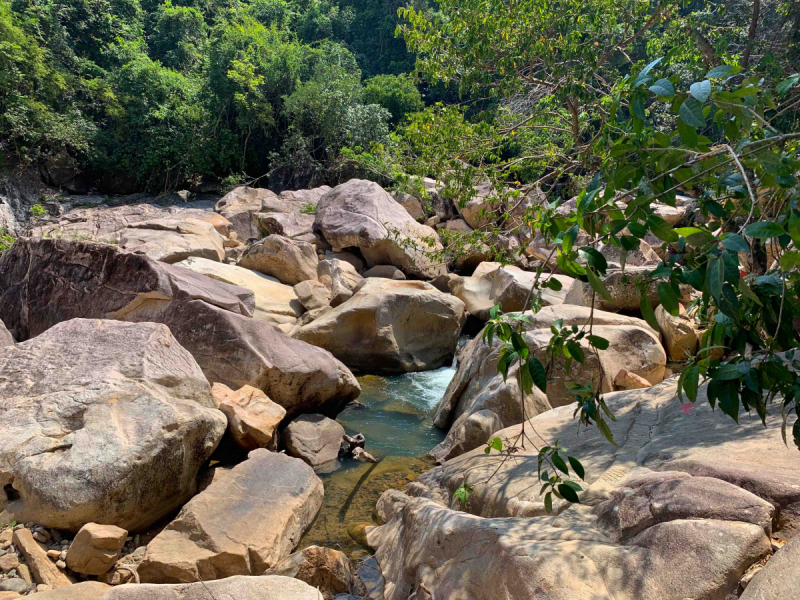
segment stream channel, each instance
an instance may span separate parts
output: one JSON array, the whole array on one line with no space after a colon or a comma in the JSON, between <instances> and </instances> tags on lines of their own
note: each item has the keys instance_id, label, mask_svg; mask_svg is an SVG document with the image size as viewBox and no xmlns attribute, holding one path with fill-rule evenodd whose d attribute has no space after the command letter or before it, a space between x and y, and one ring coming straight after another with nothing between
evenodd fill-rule
<instances>
[{"instance_id":1,"label":"stream channel","mask_svg":"<svg viewBox=\"0 0 800 600\"><path fill-rule=\"evenodd\" d=\"M358 399L362 406L351 406L337 416L337 420L349 435L363 433L366 439L366 450L378 460L377 464L364 463L349 459L340 460L337 470L327 474L318 473L325 486L324 502L316 519L301 541L298 550L314 544L341 550L354 562L370 556L369 551L354 539L363 536L364 525L377 524L373 515L377 500L386 489L400 488L434 466L434 460L427 453L447 435L433 425L433 418L440 400L456 371L455 367L444 367L436 370L392 376L365 375L358 378L363 391ZM469 339L462 336L459 348Z\"/></svg>"}]
</instances>

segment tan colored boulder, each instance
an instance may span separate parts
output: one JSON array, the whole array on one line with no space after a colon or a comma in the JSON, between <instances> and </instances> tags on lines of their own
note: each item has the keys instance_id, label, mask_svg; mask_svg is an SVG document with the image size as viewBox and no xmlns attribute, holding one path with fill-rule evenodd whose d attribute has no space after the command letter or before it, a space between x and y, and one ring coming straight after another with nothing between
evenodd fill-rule
<instances>
[{"instance_id":1,"label":"tan colored boulder","mask_svg":"<svg viewBox=\"0 0 800 600\"><path fill-rule=\"evenodd\" d=\"M36 592L36 600L100 600L105 597L112 589L110 585L95 581L83 581L69 586Z\"/></svg>"},{"instance_id":2,"label":"tan colored boulder","mask_svg":"<svg viewBox=\"0 0 800 600\"><path fill-rule=\"evenodd\" d=\"M316 279L318 258L313 246L305 242L299 242L277 235L270 235L247 248L239 262L239 266L275 277L282 283L292 286L310 279Z\"/></svg>"},{"instance_id":3,"label":"tan colored boulder","mask_svg":"<svg viewBox=\"0 0 800 600\"><path fill-rule=\"evenodd\" d=\"M418 281L401 281L374 278L365 280L355 288L355 294L347 301L308 324L294 334L295 338L326 349L353 369L394 373L434 369L449 363L452 359L460 332L465 320L464 304L453 296L443 294L429 284Z\"/></svg>"},{"instance_id":4,"label":"tan colored boulder","mask_svg":"<svg viewBox=\"0 0 800 600\"><path fill-rule=\"evenodd\" d=\"M0 487L11 486L19 496L7 503L2 521L36 522L49 527L77 531L88 522L112 523L129 531L146 527L177 508L194 493L197 470L208 459L225 431L225 417L216 409L207 380L190 354L177 342L165 325L153 323L130 323L89 319L75 319L58 324L33 339L0 350L0 418L5 426L0 441Z\"/></svg>"},{"instance_id":5,"label":"tan colored boulder","mask_svg":"<svg viewBox=\"0 0 800 600\"><path fill-rule=\"evenodd\" d=\"M20 564L17 554L14 552L8 552L0 557L0 569L3 573L7 573L18 568Z\"/></svg>"},{"instance_id":6,"label":"tan colored boulder","mask_svg":"<svg viewBox=\"0 0 800 600\"><path fill-rule=\"evenodd\" d=\"M172 264L193 256L219 261L225 260L224 238L219 234L211 223L191 218L166 218L139 222L119 232L119 247L125 251L143 253L156 260Z\"/></svg>"},{"instance_id":7,"label":"tan colored boulder","mask_svg":"<svg viewBox=\"0 0 800 600\"><path fill-rule=\"evenodd\" d=\"M263 212L262 207L265 202L278 200L276 195L269 190L262 188L251 188L240 185L217 202L214 210L230 222L239 240L246 242L251 239L261 237L255 215L256 213Z\"/></svg>"},{"instance_id":8,"label":"tan colored boulder","mask_svg":"<svg viewBox=\"0 0 800 600\"><path fill-rule=\"evenodd\" d=\"M506 382L496 370L502 346L496 337L491 347L485 344L480 334L462 350L457 371L438 407L433 421L437 427L448 430L448 436L431 453L440 463L486 442L479 437L523 421L522 405L516 377L517 363L510 369ZM616 374L624 368L654 384L662 381L666 362L666 356L658 336L643 320L595 310L593 334L609 340L609 349L599 352L599 357L582 342L585 354L585 364L575 362L568 373L561 358L549 370L546 395L536 388L526 396L525 414L528 418L574 400L567 386L568 382L602 386L603 391L612 391ZM565 327L573 325L583 327L589 320L590 308L570 305L544 307L540 312L531 316L531 324L524 324L525 338L531 351L543 364L547 364L546 349L552 335L549 327L558 319L562 319ZM484 409L494 414L485 413L472 417Z\"/></svg>"},{"instance_id":9,"label":"tan colored boulder","mask_svg":"<svg viewBox=\"0 0 800 600\"><path fill-rule=\"evenodd\" d=\"M234 265L216 262L201 258L193 257L176 264L176 266L183 267L219 281L250 290L253 294L254 300L253 318L270 324L277 325L286 323L293 324L305 311L297 295L292 288L262 274Z\"/></svg>"},{"instance_id":10,"label":"tan colored boulder","mask_svg":"<svg viewBox=\"0 0 800 600\"><path fill-rule=\"evenodd\" d=\"M345 431L341 425L332 419L316 414L300 415L285 428L283 436L285 441L287 453L291 456L301 459L313 468L324 471L332 470L336 461Z\"/></svg>"},{"instance_id":11,"label":"tan colored boulder","mask_svg":"<svg viewBox=\"0 0 800 600\"><path fill-rule=\"evenodd\" d=\"M352 252L344 250L338 251L329 250L324 252L324 260L334 260L332 259L343 261L350 264L355 269L356 273L362 273L366 268L366 264L363 259Z\"/></svg>"},{"instance_id":12,"label":"tan colored boulder","mask_svg":"<svg viewBox=\"0 0 800 600\"><path fill-rule=\"evenodd\" d=\"M333 549L316 546L310 546L297 552L282 560L270 570L267 574L295 578L308 584L321 591L325 600L332 600L338 594L349 594L353 589L353 575L349 560L344 553Z\"/></svg>"},{"instance_id":13,"label":"tan colored boulder","mask_svg":"<svg viewBox=\"0 0 800 600\"><path fill-rule=\"evenodd\" d=\"M300 213L266 212L264 213L257 213L255 217L262 235L271 235L273 234L304 241L308 241L309 236L313 237L313 231L314 215Z\"/></svg>"},{"instance_id":14,"label":"tan colored boulder","mask_svg":"<svg viewBox=\"0 0 800 600\"><path fill-rule=\"evenodd\" d=\"M245 386L235 392L223 384L215 383L212 388L212 393L220 408L227 418L228 422L228 431L238 447L246 451L262 448L275 449L278 426L286 415L286 410L269 399L264 392L251 386Z\"/></svg>"},{"instance_id":15,"label":"tan colored boulder","mask_svg":"<svg viewBox=\"0 0 800 600\"><path fill-rule=\"evenodd\" d=\"M49 558L44 550L34 539L30 530L22 528L14 531L13 542L17 549L22 552L31 571L34 579L37 583L47 585L53 588L69 587L72 583Z\"/></svg>"},{"instance_id":16,"label":"tan colored boulder","mask_svg":"<svg viewBox=\"0 0 800 600\"><path fill-rule=\"evenodd\" d=\"M102 575L111 569L119 558L127 536L127 531L113 525L102 525L95 523L87 523L78 531L67 552L66 561L67 566L73 571L87 575Z\"/></svg>"},{"instance_id":17,"label":"tan colored boulder","mask_svg":"<svg viewBox=\"0 0 800 600\"><path fill-rule=\"evenodd\" d=\"M421 222L425 220L426 212L420 200L408 194L401 192L393 192L392 195L395 200L403 207L414 220Z\"/></svg>"},{"instance_id":18,"label":"tan colored boulder","mask_svg":"<svg viewBox=\"0 0 800 600\"><path fill-rule=\"evenodd\" d=\"M302 581L286 577L272 576L237 576L213 581L169 585L157 584L129 584L115 587L105 596L103 600L220 600L322 600L323 596L320 592Z\"/></svg>"},{"instance_id":19,"label":"tan colored boulder","mask_svg":"<svg viewBox=\"0 0 800 600\"><path fill-rule=\"evenodd\" d=\"M309 311L325 307L330 305L331 290L320 281L314 279L301 282L294 286L294 291L302 305Z\"/></svg>"},{"instance_id":20,"label":"tan colored boulder","mask_svg":"<svg viewBox=\"0 0 800 600\"><path fill-rule=\"evenodd\" d=\"M621 369L614 378L614 387L619 390L623 390L644 389L652 386L652 383L643 377L634 373L632 373L625 369Z\"/></svg>"},{"instance_id":21,"label":"tan colored boulder","mask_svg":"<svg viewBox=\"0 0 800 600\"><path fill-rule=\"evenodd\" d=\"M697 353L698 345L698 331L693 319L687 314L684 307L680 304L680 312L677 317L670 314L661 306L656 307L655 313L669 358L678 361L685 361Z\"/></svg>"},{"instance_id":22,"label":"tan colored boulder","mask_svg":"<svg viewBox=\"0 0 800 600\"><path fill-rule=\"evenodd\" d=\"M159 322L167 325L182 346L194 356L209 381L224 383L235 390L249 384L262 389L271 399L293 413L310 411L335 414L359 393L358 383L346 367L326 352L291 339L278 329L251 317L255 304L253 293L249 290L220 282L186 269L153 261L145 256L123 253L113 246L60 240L22 239L0 257L0 310L10 331L21 341L37 335L58 322L77 317L98 317L141 322ZM84 277L78 277L75 264L85 265Z\"/></svg>"},{"instance_id":23,"label":"tan colored boulder","mask_svg":"<svg viewBox=\"0 0 800 600\"><path fill-rule=\"evenodd\" d=\"M294 190L284 190L279 195L280 206L287 207L294 212L298 212L305 207L316 206L322 197L331 190L331 186L323 185L312 189ZM265 201L262 204L262 208L272 207L271 201Z\"/></svg>"},{"instance_id":24,"label":"tan colored boulder","mask_svg":"<svg viewBox=\"0 0 800 600\"><path fill-rule=\"evenodd\" d=\"M334 307L338 306L347 300L352 296L354 288L364 280L351 263L342 260L330 258L319 262L317 269L317 274L320 282L327 286L330 281L330 288L331 298L330 305Z\"/></svg>"},{"instance_id":25,"label":"tan colored boulder","mask_svg":"<svg viewBox=\"0 0 800 600\"><path fill-rule=\"evenodd\" d=\"M251 451L249 457L188 502L174 520L148 544L145 557L137 570L143 583L185 583L218 579L239 575L260 575L291 553L303 533L313 520L322 503L323 485L311 468L300 460L262 449Z\"/></svg>"},{"instance_id":26,"label":"tan colored boulder","mask_svg":"<svg viewBox=\"0 0 800 600\"><path fill-rule=\"evenodd\" d=\"M369 265L390 264L399 268L409 275L422 278L432 278L446 272L446 268L427 257L425 252L441 250L442 246L434 230L418 223L386 192L377 183L353 179L329 191L318 203L314 229L335 249L358 247ZM413 244L406 244L403 240L411 240Z\"/></svg>"}]
</instances>

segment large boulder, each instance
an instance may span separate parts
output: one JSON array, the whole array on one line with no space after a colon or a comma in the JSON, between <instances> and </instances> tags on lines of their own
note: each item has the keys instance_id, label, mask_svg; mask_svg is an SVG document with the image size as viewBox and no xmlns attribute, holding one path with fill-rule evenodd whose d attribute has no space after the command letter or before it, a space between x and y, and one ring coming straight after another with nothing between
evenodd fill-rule
<instances>
[{"instance_id":1,"label":"large boulder","mask_svg":"<svg viewBox=\"0 0 800 600\"><path fill-rule=\"evenodd\" d=\"M741 600L784 600L796 596L800 587L800 570L798 566L800 562L800 536L795 536L789 543L782 547L754 577L740 597Z\"/></svg>"},{"instance_id":2,"label":"large boulder","mask_svg":"<svg viewBox=\"0 0 800 600\"><path fill-rule=\"evenodd\" d=\"M277 195L265 188L253 188L241 186L234 189L217 202L214 210L230 222L239 239L243 241L261 237L259 227L255 215L262 211L262 204L278 201Z\"/></svg>"},{"instance_id":3,"label":"large boulder","mask_svg":"<svg viewBox=\"0 0 800 600\"><path fill-rule=\"evenodd\" d=\"M323 600L322 593L300 580L281 576L263 576L255 577L235 576L214 581L167 585L147 584L128 584L115 587L103 597L103 600L193 600L227 599L244 600Z\"/></svg>"},{"instance_id":4,"label":"large boulder","mask_svg":"<svg viewBox=\"0 0 800 600\"><path fill-rule=\"evenodd\" d=\"M528 309L533 298L532 291L537 278L536 273L525 271L513 265L504 266L495 262L481 262L470 277L454 277L449 283L451 293L463 301L469 313L479 319L485 321L490 319L490 309L499 304L504 312L516 312ZM572 285L574 280L570 277L563 275L542 274L538 281L542 307L563 304L567 289ZM542 285L549 279L557 280L561 287L560 291L555 291Z\"/></svg>"},{"instance_id":5,"label":"large boulder","mask_svg":"<svg viewBox=\"0 0 800 600\"><path fill-rule=\"evenodd\" d=\"M277 444L277 428L286 415L286 410L269 399L262 391L251 386L247 386L235 391L220 383L215 383L212 388L212 394L220 409L226 416L228 423L228 430L234 443L241 449L248 452L260 448L276 449Z\"/></svg>"},{"instance_id":6,"label":"large boulder","mask_svg":"<svg viewBox=\"0 0 800 600\"><path fill-rule=\"evenodd\" d=\"M421 278L432 278L447 272L445 267L426 256L425 252L441 250L442 246L434 230L418 223L382 188L374 182L354 179L336 187L325 195L318 203L314 228L334 248L358 247L369 265L390 264L399 268L409 275Z\"/></svg>"},{"instance_id":7,"label":"large boulder","mask_svg":"<svg viewBox=\"0 0 800 600\"><path fill-rule=\"evenodd\" d=\"M432 455L441 462L483 444L490 435L503 428L523 421L523 409L516 377L517 363L510 369L506 382L497 370L502 344L495 338L491 347L479 335L464 348L459 358L458 370L439 405L434 420L435 425L449 431L446 439L432 451ZM536 388L526 396L524 411L528 418L554 407L570 403L574 400L567 387L567 382L602 386L603 391L612 391L616 374L623 368L655 384L663 379L666 357L658 335L643 320L595 310L593 333L610 341L609 348L596 354L585 345L585 364L573 363L570 373L565 371L563 359L556 361L549 372L546 395ZM582 328L589 320L591 309L570 305L544 307L540 312L531 315L531 323L524 324L524 334L531 351L543 364L547 364L546 351L551 335L550 326L561 318L565 327L576 325Z\"/></svg>"},{"instance_id":8,"label":"large boulder","mask_svg":"<svg viewBox=\"0 0 800 600\"><path fill-rule=\"evenodd\" d=\"M250 453L249 458L212 482L208 487L186 504L176 518L148 544L144 559L137 569L141 581L149 583L187 583L219 579L236 575L261 575L291 553L322 505L323 485L312 469L300 460L262 449Z\"/></svg>"},{"instance_id":9,"label":"large boulder","mask_svg":"<svg viewBox=\"0 0 800 600\"><path fill-rule=\"evenodd\" d=\"M125 543L128 532L124 529L111 525L105 525L94 523L87 523L78 532L68 549L66 559L66 564L72 571L88 575L103 575L112 568L119 558Z\"/></svg>"},{"instance_id":10,"label":"large boulder","mask_svg":"<svg viewBox=\"0 0 800 600\"><path fill-rule=\"evenodd\" d=\"M364 280L353 265L346 261L334 258L330 258L319 262L317 269L317 274L320 282L329 287L330 293L330 305L336 307L352 297L354 289Z\"/></svg>"},{"instance_id":11,"label":"large boulder","mask_svg":"<svg viewBox=\"0 0 800 600\"><path fill-rule=\"evenodd\" d=\"M349 559L343 552L328 548L316 546L310 546L285 558L269 571L269 574L295 578L305 582L320 590L325 600L332 600L339 594L349 594L354 588L354 578Z\"/></svg>"},{"instance_id":12,"label":"large boulder","mask_svg":"<svg viewBox=\"0 0 800 600\"><path fill-rule=\"evenodd\" d=\"M300 415L288 425L283 434L288 454L301 459L313 468L325 471L333 470L335 465L345 432L344 428L338 422L318 414Z\"/></svg>"},{"instance_id":13,"label":"large boulder","mask_svg":"<svg viewBox=\"0 0 800 600\"><path fill-rule=\"evenodd\" d=\"M742 573L770 554L770 535L777 528L781 537L791 536L800 523L800 477L796 469L796 452L781 441L779 416L768 417L765 429L759 419L740 418L740 426L708 406L705 385L700 388L697 407L686 415L676 395L676 383L672 379L652 388L605 395L606 401L617 420L608 424L619 447L612 447L596 429L577 426L570 406L556 408L532 418L526 427L529 436L546 443L557 439L587 470L580 505L555 499L552 516L546 514L537 473L539 449L528 442L509 458L493 452L488 458L481 447L431 470L406 488L410 497L395 495L387 499L389 523L366 531L386 581L386 599L406 598L410 589L427 589L432 597L463 598L501 598L665 600L735 597ZM473 489L461 513L448 508L454 492L467 478ZM520 436L521 424L496 433L507 445Z\"/></svg>"},{"instance_id":14,"label":"large boulder","mask_svg":"<svg viewBox=\"0 0 800 600\"><path fill-rule=\"evenodd\" d=\"M313 246L306 242L295 241L279 235L269 235L248 248L239 261L239 266L275 277L282 283L293 286L305 280L316 279L317 273L318 256Z\"/></svg>"},{"instance_id":15,"label":"large boulder","mask_svg":"<svg viewBox=\"0 0 800 600\"><path fill-rule=\"evenodd\" d=\"M216 280L250 290L254 296L253 318L273 325L292 324L306 311L297 295L291 287L283 284L272 278L239 266L216 262L201 258L190 258L176 264Z\"/></svg>"},{"instance_id":16,"label":"large boulder","mask_svg":"<svg viewBox=\"0 0 800 600\"><path fill-rule=\"evenodd\" d=\"M224 238L217 231L211 223L193 218L168 218L139 222L119 232L119 247L126 251L143 253L154 259L172 264L193 256L219 261L225 260Z\"/></svg>"},{"instance_id":17,"label":"large boulder","mask_svg":"<svg viewBox=\"0 0 800 600\"><path fill-rule=\"evenodd\" d=\"M177 508L193 494L198 468L208 459L225 431L226 421L212 399L208 383L193 357L178 343L164 324L75 319L56 325L33 339L0 350L0 419L5 425L0 441L0 486L13 491L4 507L9 519L76 531L89 522L113 524L128 530L143 529Z\"/></svg>"},{"instance_id":18,"label":"large boulder","mask_svg":"<svg viewBox=\"0 0 800 600\"><path fill-rule=\"evenodd\" d=\"M282 331L251 317L255 303L252 291L217 281L184 268L157 262L142 255L121 253L115 246L59 240L21 239L0 257L0 311L10 331L21 341L35 336L59 322L78 317L107 318L139 322L146 321L166 324L181 345L194 356L209 381L222 383L234 389L249 385L262 389L271 399L285 408L290 416L303 412L318 412L335 415L360 392L357 381L349 370L326 351L289 338Z\"/></svg>"},{"instance_id":19,"label":"large boulder","mask_svg":"<svg viewBox=\"0 0 800 600\"><path fill-rule=\"evenodd\" d=\"M449 363L454 355L458 338L465 320L464 304L453 296L444 294L429 284L418 281L400 281L373 278L365 280L356 287L354 295L347 301L293 333L295 338L326 349L351 368L366 371L396 373L434 369Z\"/></svg>"}]
</instances>

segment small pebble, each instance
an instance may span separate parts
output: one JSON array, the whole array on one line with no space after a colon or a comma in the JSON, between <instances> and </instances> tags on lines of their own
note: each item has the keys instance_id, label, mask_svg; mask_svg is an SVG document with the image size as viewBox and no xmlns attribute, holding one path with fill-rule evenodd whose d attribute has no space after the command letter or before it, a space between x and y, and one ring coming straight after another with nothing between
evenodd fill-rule
<instances>
[{"instance_id":1,"label":"small pebble","mask_svg":"<svg viewBox=\"0 0 800 600\"><path fill-rule=\"evenodd\" d=\"M65 561L67 556L67 552L65 551L61 551L59 555L60 560Z\"/></svg>"},{"instance_id":2,"label":"small pebble","mask_svg":"<svg viewBox=\"0 0 800 600\"><path fill-rule=\"evenodd\" d=\"M56 563L56 566L60 569L64 569L66 568L66 564L65 561L59 559Z\"/></svg>"},{"instance_id":3,"label":"small pebble","mask_svg":"<svg viewBox=\"0 0 800 600\"><path fill-rule=\"evenodd\" d=\"M56 550L52 549L47 551L47 556L52 559L54 560L58 560L60 558L61 552L60 550Z\"/></svg>"},{"instance_id":4,"label":"small pebble","mask_svg":"<svg viewBox=\"0 0 800 600\"><path fill-rule=\"evenodd\" d=\"M37 531L33 533L33 537L36 541L41 542L46 542L47 538L40 532Z\"/></svg>"}]
</instances>

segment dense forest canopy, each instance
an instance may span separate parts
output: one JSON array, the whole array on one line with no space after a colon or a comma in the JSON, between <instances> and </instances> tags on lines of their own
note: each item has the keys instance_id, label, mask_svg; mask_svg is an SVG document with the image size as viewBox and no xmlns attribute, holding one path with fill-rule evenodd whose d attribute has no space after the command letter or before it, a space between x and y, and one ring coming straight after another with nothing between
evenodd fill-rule
<instances>
[{"instance_id":1,"label":"dense forest canopy","mask_svg":"<svg viewBox=\"0 0 800 600\"><path fill-rule=\"evenodd\" d=\"M396 124L401 114L422 107L418 90L407 76L414 58L394 35L399 3L358 0L155 1L151 0L2 0L0 9L0 148L7 163L25 165L48 163L57 167L75 165L92 173L101 186L112 190L171 189L194 178L271 175L278 185L309 184L323 180L342 146L368 147L387 138L390 121Z\"/></svg>"}]
</instances>

